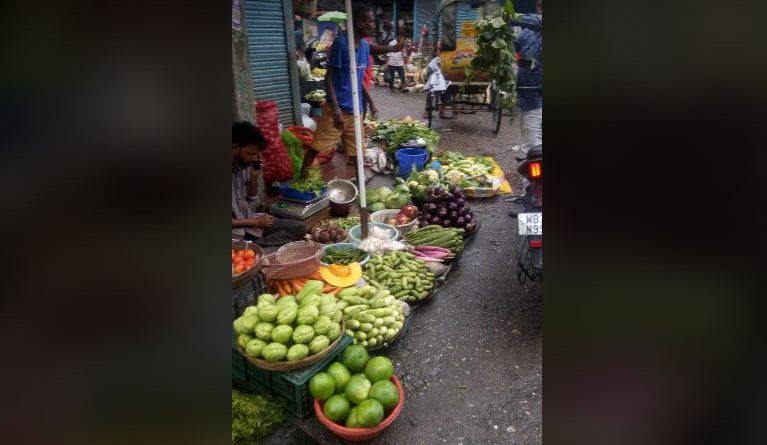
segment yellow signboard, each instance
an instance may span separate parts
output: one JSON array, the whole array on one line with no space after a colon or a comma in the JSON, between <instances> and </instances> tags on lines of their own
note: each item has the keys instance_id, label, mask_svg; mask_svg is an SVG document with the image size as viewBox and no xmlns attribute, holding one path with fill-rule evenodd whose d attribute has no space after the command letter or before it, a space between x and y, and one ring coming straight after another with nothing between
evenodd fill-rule
<instances>
[{"instance_id":1,"label":"yellow signboard","mask_svg":"<svg viewBox=\"0 0 767 445\"><path fill-rule=\"evenodd\" d=\"M456 38L456 49L452 51L442 51L440 54L443 75L448 80L456 82L466 80L465 69L469 66L470 62L475 56L477 47L475 37L471 36L465 36L466 33L470 31L474 33L473 23L464 23L461 28L461 37ZM476 78L480 81L485 79Z\"/></svg>"}]
</instances>

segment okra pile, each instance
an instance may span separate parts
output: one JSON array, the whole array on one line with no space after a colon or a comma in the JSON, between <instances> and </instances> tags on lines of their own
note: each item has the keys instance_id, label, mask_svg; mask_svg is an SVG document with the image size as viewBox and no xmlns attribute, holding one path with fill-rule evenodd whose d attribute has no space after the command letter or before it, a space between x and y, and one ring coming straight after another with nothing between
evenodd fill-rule
<instances>
[{"instance_id":1,"label":"okra pile","mask_svg":"<svg viewBox=\"0 0 767 445\"><path fill-rule=\"evenodd\" d=\"M379 290L369 284L359 288L348 288L339 292L336 308L343 311L345 322L345 333L353 338L354 344L359 344L369 349L386 344L396 338L404 323L403 304L396 300L388 290Z\"/></svg>"},{"instance_id":2,"label":"okra pile","mask_svg":"<svg viewBox=\"0 0 767 445\"><path fill-rule=\"evenodd\" d=\"M446 228L435 225L429 225L415 231L405 234L404 237L408 244L415 246L435 246L450 249L455 256L463 249L463 237L464 229L460 228Z\"/></svg>"},{"instance_id":3,"label":"okra pile","mask_svg":"<svg viewBox=\"0 0 767 445\"><path fill-rule=\"evenodd\" d=\"M426 297L434 287L435 275L426 268L425 262L417 259L412 253L395 251L384 255L374 255L365 266L363 276L366 282L380 289L387 289L396 299L413 303Z\"/></svg>"}]
</instances>

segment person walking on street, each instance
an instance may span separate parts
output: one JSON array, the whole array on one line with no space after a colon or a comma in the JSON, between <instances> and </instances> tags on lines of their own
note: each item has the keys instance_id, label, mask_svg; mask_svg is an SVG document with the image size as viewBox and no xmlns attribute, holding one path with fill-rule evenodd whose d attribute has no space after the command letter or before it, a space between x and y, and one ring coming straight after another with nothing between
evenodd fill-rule
<instances>
[{"instance_id":1,"label":"person walking on street","mask_svg":"<svg viewBox=\"0 0 767 445\"><path fill-rule=\"evenodd\" d=\"M377 116L377 110L364 85L364 76L369 60L370 48L366 37L372 36L375 31L375 20L371 7L362 5L355 7L352 18L354 28L355 48L357 71L355 76L351 77L349 71L350 64L347 34L343 33L336 37L331 48L325 80L327 95L311 149L306 152L300 177L305 177L318 152L326 152L343 140L343 147L348 158L348 164L352 165L356 164L356 147L352 89L352 82L357 82L360 112L364 111L366 102L374 120Z\"/></svg>"},{"instance_id":2,"label":"person walking on street","mask_svg":"<svg viewBox=\"0 0 767 445\"><path fill-rule=\"evenodd\" d=\"M537 0L537 14L519 14L512 23L523 28L514 42L517 53L517 103L520 114L521 136L520 150L517 156L518 160L524 159L531 147L542 144L542 109L543 103L542 92L543 46L542 27L542 0Z\"/></svg>"},{"instance_id":3,"label":"person walking on street","mask_svg":"<svg viewBox=\"0 0 767 445\"><path fill-rule=\"evenodd\" d=\"M394 75L397 74L400 80L400 85L399 90L403 92L406 85L405 80L405 64L403 51L401 50L389 52L387 55L387 62L389 78L390 80L389 87L392 91L394 88ZM397 45L403 45L396 40L391 40L389 46L396 48Z\"/></svg>"}]
</instances>

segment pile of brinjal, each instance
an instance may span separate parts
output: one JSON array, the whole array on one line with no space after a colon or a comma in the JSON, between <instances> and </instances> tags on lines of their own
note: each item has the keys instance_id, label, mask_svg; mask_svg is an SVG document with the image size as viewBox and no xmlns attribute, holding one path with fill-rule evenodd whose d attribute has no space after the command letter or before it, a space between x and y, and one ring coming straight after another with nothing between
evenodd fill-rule
<instances>
[{"instance_id":1,"label":"pile of brinjal","mask_svg":"<svg viewBox=\"0 0 767 445\"><path fill-rule=\"evenodd\" d=\"M445 227L452 227L463 228L466 232L470 232L474 230L476 226L476 222L468 204L467 197L459 187L452 187L447 190L441 187L436 187L430 191L423 205L420 221L420 226L423 227L430 224Z\"/></svg>"}]
</instances>

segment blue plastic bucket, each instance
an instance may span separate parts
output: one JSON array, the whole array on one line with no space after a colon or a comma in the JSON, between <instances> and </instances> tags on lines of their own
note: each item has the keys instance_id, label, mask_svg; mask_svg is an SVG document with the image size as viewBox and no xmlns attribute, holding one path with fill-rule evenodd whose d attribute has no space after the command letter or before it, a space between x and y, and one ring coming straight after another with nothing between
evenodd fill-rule
<instances>
[{"instance_id":1,"label":"blue plastic bucket","mask_svg":"<svg viewBox=\"0 0 767 445\"><path fill-rule=\"evenodd\" d=\"M404 179L407 179L410 175L413 168L418 171L422 170L426 161L428 153L424 148L403 148L396 151L396 158L399 164L399 176Z\"/></svg>"}]
</instances>

